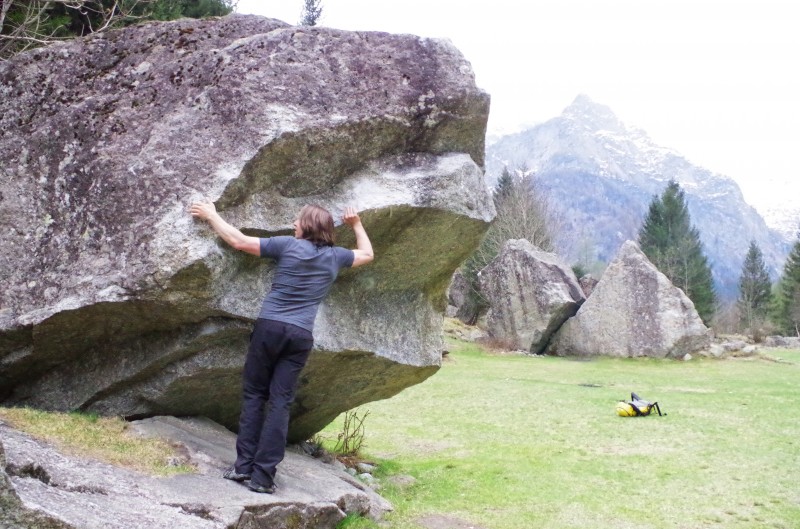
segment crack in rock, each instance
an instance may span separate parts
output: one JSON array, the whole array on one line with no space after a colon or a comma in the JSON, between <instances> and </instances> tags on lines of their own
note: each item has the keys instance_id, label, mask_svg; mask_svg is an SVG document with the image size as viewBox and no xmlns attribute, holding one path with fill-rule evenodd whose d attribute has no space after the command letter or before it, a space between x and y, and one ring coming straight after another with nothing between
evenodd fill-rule
<instances>
[{"instance_id":1,"label":"crack in rock","mask_svg":"<svg viewBox=\"0 0 800 529\"><path fill-rule=\"evenodd\" d=\"M48 472L42 467L35 463L31 462L21 466L10 464L6 467L6 471L10 476L34 478L49 486L56 486L55 484L51 484L51 478Z\"/></svg>"}]
</instances>

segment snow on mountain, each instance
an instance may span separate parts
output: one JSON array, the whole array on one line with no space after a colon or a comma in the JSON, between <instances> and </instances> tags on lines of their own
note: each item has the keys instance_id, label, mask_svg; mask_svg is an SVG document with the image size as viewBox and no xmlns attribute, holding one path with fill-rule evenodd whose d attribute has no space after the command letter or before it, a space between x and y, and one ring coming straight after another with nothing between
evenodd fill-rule
<instances>
[{"instance_id":1,"label":"snow on mountain","mask_svg":"<svg viewBox=\"0 0 800 529\"><path fill-rule=\"evenodd\" d=\"M783 204L767 203L759 201L753 201L753 205L760 213L769 227L780 234L785 240L793 244L798 238L800 231L800 204Z\"/></svg>"},{"instance_id":2,"label":"snow on mountain","mask_svg":"<svg viewBox=\"0 0 800 529\"><path fill-rule=\"evenodd\" d=\"M624 240L635 240L652 197L661 193L670 179L676 180L684 190L693 224L697 227L713 272L718 292L724 300L736 297L741 266L751 240L757 240L773 275L777 279L789 248L787 240L769 228L755 209L747 204L738 185L732 179L692 164L675 151L655 144L645 132L622 123L609 108L581 95L557 117L523 131L501 137L487 147L487 182L494 186L505 165L511 169L524 167L534 172L534 180L539 187L548 192L565 222L564 232L558 243L560 253L575 262L610 261Z\"/></svg>"}]
</instances>

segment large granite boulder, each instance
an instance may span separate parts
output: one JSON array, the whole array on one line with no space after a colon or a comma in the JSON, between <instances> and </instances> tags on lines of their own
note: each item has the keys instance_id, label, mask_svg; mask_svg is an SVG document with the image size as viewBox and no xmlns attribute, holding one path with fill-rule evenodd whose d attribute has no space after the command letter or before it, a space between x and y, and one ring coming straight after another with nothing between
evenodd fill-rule
<instances>
[{"instance_id":1,"label":"large granite boulder","mask_svg":"<svg viewBox=\"0 0 800 529\"><path fill-rule=\"evenodd\" d=\"M470 286L461 269L457 269L454 273L450 281L447 291L447 299L448 303L446 309L446 316L451 317L457 317L460 310L463 305L468 302Z\"/></svg>"},{"instance_id":2,"label":"large granite boulder","mask_svg":"<svg viewBox=\"0 0 800 529\"><path fill-rule=\"evenodd\" d=\"M445 292L451 274L478 243L495 212L483 179L484 138L489 96L476 87L470 65L449 42L402 35L289 26L279 21L252 16L145 24L30 51L0 65L0 334L0 402L57 410L81 410L136 418L156 415L205 415L231 428L237 426L241 371L251 323L270 284L271 263L227 248L204 223L192 219L186 210L193 200L211 198L226 219L247 233L260 236L292 233L290 224L304 203L315 202L340 214L346 204L359 208L377 257L371 266L343 272L317 317L316 348L303 375L291 425L290 440L305 439L346 409L391 395L430 376L439 368ZM347 226L338 230L340 245L355 245Z\"/></svg>"},{"instance_id":3,"label":"large granite boulder","mask_svg":"<svg viewBox=\"0 0 800 529\"><path fill-rule=\"evenodd\" d=\"M481 292L489 303L489 310L486 318L489 336L509 348L524 350L536 354L543 352L553 333L557 331L565 321L576 313L585 298L577 279L569 266L555 254L542 251L524 238L505 242L500 253L479 274Z\"/></svg>"},{"instance_id":4,"label":"large granite boulder","mask_svg":"<svg viewBox=\"0 0 800 529\"><path fill-rule=\"evenodd\" d=\"M710 345L710 332L698 315L691 300L651 263L635 242L628 241L623 244L614 260L610 263L591 295L573 318L569 319L556 334L547 349L547 353L558 355L639 357L637 356L683 358L685 354L705 349Z\"/></svg>"},{"instance_id":5,"label":"large granite boulder","mask_svg":"<svg viewBox=\"0 0 800 529\"><path fill-rule=\"evenodd\" d=\"M460 268L456 270L451 278L447 293L448 305L446 309L446 315L460 320L464 323L470 325L476 325L479 319L485 312L486 308L478 292L472 289L479 290L479 286L473 286L467 278Z\"/></svg>"},{"instance_id":6,"label":"large granite boulder","mask_svg":"<svg viewBox=\"0 0 800 529\"><path fill-rule=\"evenodd\" d=\"M156 417L132 424L134 429L146 436L163 438L185 453L184 462L195 467L197 472L166 477L156 477L65 452L0 423L0 463L4 446L6 460L0 471L0 527L27 529L225 529L230 527L253 529L295 528L300 529L332 529L348 514L380 518L392 505L344 471L300 453L289 451L276 478L278 488L275 494L255 494L243 485L222 479L221 474L235 459L235 434L206 419L178 419L170 417Z\"/></svg>"}]
</instances>

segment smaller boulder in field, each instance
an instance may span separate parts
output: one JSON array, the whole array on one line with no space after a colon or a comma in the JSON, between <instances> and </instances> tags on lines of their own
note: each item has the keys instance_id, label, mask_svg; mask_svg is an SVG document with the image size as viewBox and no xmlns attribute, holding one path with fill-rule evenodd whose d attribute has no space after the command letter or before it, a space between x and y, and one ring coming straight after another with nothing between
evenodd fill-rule
<instances>
[{"instance_id":1,"label":"smaller boulder in field","mask_svg":"<svg viewBox=\"0 0 800 529\"><path fill-rule=\"evenodd\" d=\"M555 254L542 251L525 239L507 240L498 256L480 272L480 288L490 307L487 317L487 326L490 337L511 349L521 349L539 355L545 348L552 335L569 318L577 312L585 297L576 277L569 266Z\"/></svg>"}]
</instances>

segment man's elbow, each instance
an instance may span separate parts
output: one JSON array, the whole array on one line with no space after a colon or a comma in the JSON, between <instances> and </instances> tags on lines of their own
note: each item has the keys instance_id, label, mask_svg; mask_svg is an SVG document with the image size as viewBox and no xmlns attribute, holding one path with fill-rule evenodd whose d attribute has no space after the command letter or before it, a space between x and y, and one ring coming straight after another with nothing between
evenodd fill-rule
<instances>
[{"instance_id":1,"label":"man's elbow","mask_svg":"<svg viewBox=\"0 0 800 529\"><path fill-rule=\"evenodd\" d=\"M371 263L374 259L374 254L371 252L367 252L361 251L356 254L352 267L356 267L361 266Z\"/></svg>"}]
</instances>

